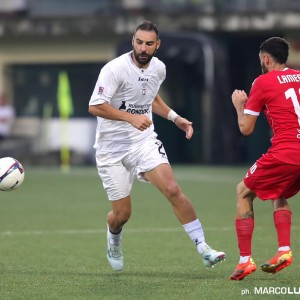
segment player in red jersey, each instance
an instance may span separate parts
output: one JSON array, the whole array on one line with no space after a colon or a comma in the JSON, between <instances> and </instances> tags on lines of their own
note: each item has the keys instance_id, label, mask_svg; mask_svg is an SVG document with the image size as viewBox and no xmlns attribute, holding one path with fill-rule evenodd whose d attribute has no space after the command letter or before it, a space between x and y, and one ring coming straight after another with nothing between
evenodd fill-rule
<instances>
[{"instance_id":1,"label":"player in red jersey","mask_svg":"<svg viewBox=\"0 0 300 300\"><path fill-rule=\"evenodd\" d=\"M289 51L289 45L284 39L277 37L272 37L263 42L260 47L259 58L263 74L254 81L249 96L242 90L235 90L232 95L232 101L237 113L239 129L243 135L248 136L253 132L259 113L263 111L273 132L271 146L266 153L261 156L248 171L242 182L237 185L237 201L236 230L240 255L240 261L229 279L234 280L241 280L256 270L256 265L251 255L251 243L254 226L254 216L253 201L257 196L262 200L272 200L274 212L274 224L276 229L278 241L278 253L261 267L262 272L275 273L288 266L292 263L292 255L290 242L291 224L291 211L287 199L295 195L300 188L300 72L286 67Z\"/></svg>"}]
</instances>

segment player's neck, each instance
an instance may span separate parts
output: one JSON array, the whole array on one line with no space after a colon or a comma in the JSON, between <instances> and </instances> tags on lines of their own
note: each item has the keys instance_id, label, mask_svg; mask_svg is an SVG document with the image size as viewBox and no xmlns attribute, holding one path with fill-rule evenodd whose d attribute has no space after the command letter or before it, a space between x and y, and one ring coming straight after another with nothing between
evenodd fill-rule
<instances>
[{"instance_id":1,"label":"player's neck","mask_svg":"<svg viewBox=\"0 0 300 300\"><path fill-rule=\"evenodd\" d=\"M276 64L272 65L270 72L271 71L282 71L286 68L286 64Z\"/></svg>"}]
</instances>

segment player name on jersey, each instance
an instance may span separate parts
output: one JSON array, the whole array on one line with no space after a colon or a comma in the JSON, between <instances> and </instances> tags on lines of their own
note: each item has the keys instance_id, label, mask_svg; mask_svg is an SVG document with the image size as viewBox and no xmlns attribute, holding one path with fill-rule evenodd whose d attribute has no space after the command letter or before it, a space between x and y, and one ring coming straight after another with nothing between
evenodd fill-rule
<instances>
[{"instance_id":1,"label":"player name on jersey","mask_svg":"<svg viewBox=\"0 0 300 300\"><path fill-rule=\"evenodd\" d=\"M300 82L300 74L286 74L288 75L283 75L277 76L277 78L280 84L282 84L292 82Z\"/></svg>"}]
</instances>

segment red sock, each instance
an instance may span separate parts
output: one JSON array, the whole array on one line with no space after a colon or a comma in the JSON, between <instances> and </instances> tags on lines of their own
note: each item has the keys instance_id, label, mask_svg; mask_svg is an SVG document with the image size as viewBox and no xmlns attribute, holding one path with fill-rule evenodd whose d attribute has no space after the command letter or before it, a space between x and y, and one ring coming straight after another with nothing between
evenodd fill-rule
<instances>
[{"instance_id":1,"label":"red sock","mask_svg":"<svg viewBox=\"0 0 300 300\"><path fill-rule=\"evenodd\" d=\"M248 218L246 219L236 219L235 223L236 225L236 230L238 241L238 245L240 252L240 256L251 256L252 241L252 237L254 229L254 219L252 218Z\"/></svg>"},{"instance_id":2,"label":"red sock","mask_svg":"<svg viewBox=\"0 0 300 300\"><path fill-rule=\"evenodd\" d=\"M289 246L290 246L291 225L291 220L292 212L289 210L278 210L274 212L274 222L277 233L278 243L278 247Z\"/></svg>"}]
</instances>

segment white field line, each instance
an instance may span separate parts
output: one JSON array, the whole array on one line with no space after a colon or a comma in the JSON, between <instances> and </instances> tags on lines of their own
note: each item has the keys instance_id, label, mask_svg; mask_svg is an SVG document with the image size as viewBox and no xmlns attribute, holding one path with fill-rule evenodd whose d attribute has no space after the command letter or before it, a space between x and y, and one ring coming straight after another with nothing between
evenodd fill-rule
<instances>
[{"instance_id":1,"label":"white field line","mask_svg":"<svg viewBox=\"0 0 300 300\"><path fill-rule=\"evenodd\" d=\"M235 185L243 179L243 177L227 176L212 175L206 174L189 174L181 172L177 173L175 171L175 178L179 181L201 182L206 183L217 184L215 183L232 184L234 188L236 186Z\"/></svg>"},{"instance_id":2,"label":"white field line","mask_svg":"<svg viewBox=\"0 0 300 300\"><path fill-rule=\"evenodd\" d=\"M247 167L245 167L244 172L241 172L241 175L229 175L221 171L219 175L217 170L210 174L206 173L202 170L200 165L199 167L199 171L192 169L193 170L187 169L177 169L175 166L173 169L175 176L178 181L188 181L195 182L212 183L236 184L242 180L247 171ZM69 174L65 174L65 176L85 176L97 177L97 173L96 169L79 170L75 169ZM33 169L32 171L35 175L40 174L44 174L44 172L49 172L48 170L46 171L43 169ZM55 172L57 170L52 170Z\"/></svg>"},{"instance_id":3,"label":"white field line","mask_svg":"<svg viewBox=\"0 0 300 300\"><path fill-rule=\"evenodd\" d=\"M47 230L25 231L4 231L0 233L1 236L25 235L64 235L97 234L106 234L106 229L84 229L82 230ZM148 228L130 229L126 229L125 228L124 233L129 234L142 233L160 233L179 232L184 230L179 226L178 228ZM219 230L226 231L232 230L235 228L223 227L221 228L207 228L207 231L215 231Z\"/></svg>"},{"instance_id":4,"label":"white field line","mask_svg":"<svg viewBox=\"0 0 300 300\"><path fill-rule=\"evenodd\" d=\"M0 232L0 236L23 236L30 235L34 236L55 235L69 235L102 234L106 234L106 229L85 229L79 230L73 229L75 230L44 230L22 231L11 231L7 230L7 231ZM125 229L124 232L126 234L135 234L142 233L140 234L149 233L161 233L180 232L184 232L180 226L175 228L149 228L129 229ZM206 227L204 232L211 231L235 231L234 227ZM292 230L298 230L300 227L296 226L292 226ZM264 230L264 227L255 227L255 230Z\"/></svg>"}]
</instances>

